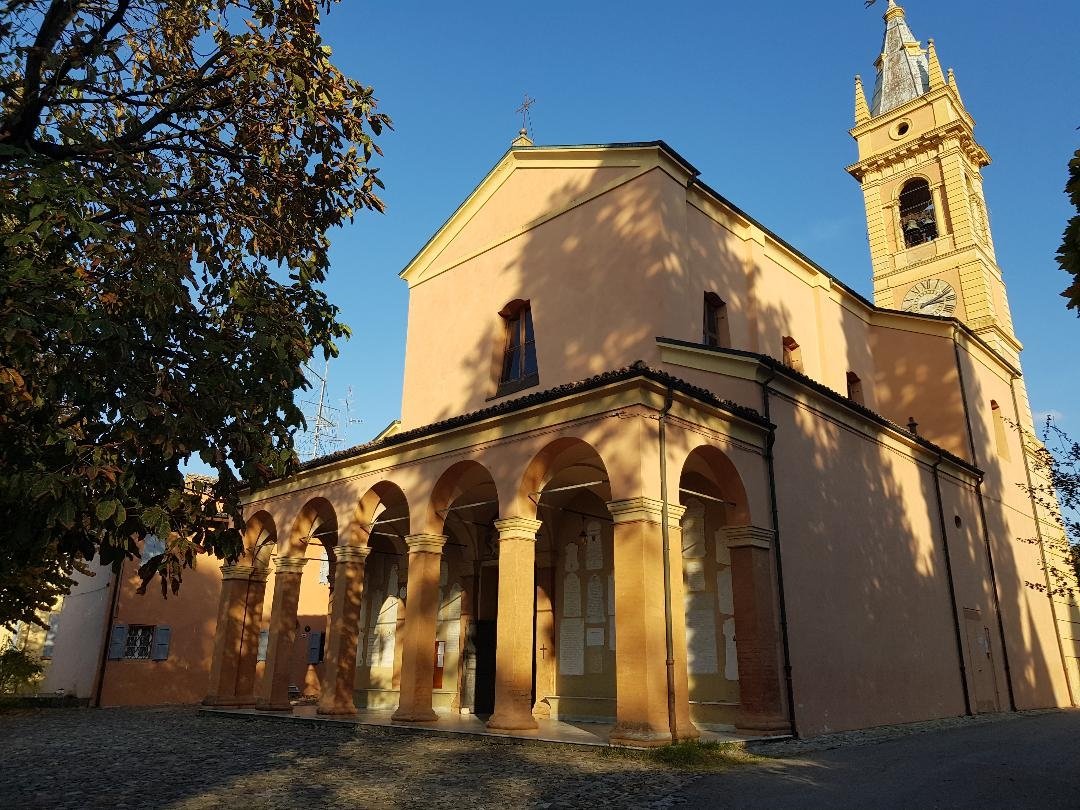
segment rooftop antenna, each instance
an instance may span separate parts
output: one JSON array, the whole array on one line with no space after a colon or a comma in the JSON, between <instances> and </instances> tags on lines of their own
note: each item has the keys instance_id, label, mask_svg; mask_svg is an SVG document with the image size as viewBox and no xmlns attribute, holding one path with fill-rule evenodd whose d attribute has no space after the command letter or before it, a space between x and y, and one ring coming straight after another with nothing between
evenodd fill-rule
<instances>
[{"instance_id":1,"label":"rooftop antenna","mask_svg":"<svg viewBox=\"0 0 1080 810\"><path fill-rule=\"evenodd\" d=\"M530 108L535 104L536 100L532 98L525 92L522 104L514 111L522 115L522 121L521 134L526 134L532 131L531 122Z\"/></svg>"},{"instance_id":2,"label":"rooftop antenna","mask_svg":"<svg viewBox=\"0 0 1080 810\"><path fill-rule=\"evenodd\" d=\"M350 425L361 423L361 419L352 417L352 387L348 389L342 408L333 407L327 402L328 391L329 363L327 359L324 364L324 370L321 375L305 363L306 374L318 381L319 394L317 400L303 400L304 404L315 412L305 414L309 427L299 442L303 448L300 455L307 461L340 448L345 444L345 436Z\"/></svg>"}]
</instances>

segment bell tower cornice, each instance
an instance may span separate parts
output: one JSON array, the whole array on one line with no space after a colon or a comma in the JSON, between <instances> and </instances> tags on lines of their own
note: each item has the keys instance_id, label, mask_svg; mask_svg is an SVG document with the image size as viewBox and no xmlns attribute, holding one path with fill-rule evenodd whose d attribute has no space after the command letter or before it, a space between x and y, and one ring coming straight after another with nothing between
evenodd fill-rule
<instances>
[{"instance_id":1,"label":"bell tower cornice","mask_svg":"<svg viewBox=\"0 0 1080 810\"><path fill-rule=\"evenodd\" d=\"M846 171L861 182L867 176L874 173L881 173L888 169L904 170L910 158L935 155L949 148L949 142L954 141L956 145L973 165L982 168L991 164L991 158L984 148L975 141L971 129L959 121L952 121L925 132L917 137L885 151L874 154L846 167Z\"/></svg>"}]
</instances>

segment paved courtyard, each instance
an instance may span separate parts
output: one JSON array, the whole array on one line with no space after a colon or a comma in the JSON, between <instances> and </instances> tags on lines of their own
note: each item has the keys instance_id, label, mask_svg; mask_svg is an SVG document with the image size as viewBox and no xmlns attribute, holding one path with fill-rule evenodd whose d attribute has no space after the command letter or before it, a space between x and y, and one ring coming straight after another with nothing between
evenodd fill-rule
<instances>
[{"instance_id":1,"label":"paved courtyard","mask_svg":"<svg viewBox=\"0 0 1080 810\"><path fill-rule=\"evenodd\" d=\"M191 709L108 709L104 710L46 710L36 713L0 714L0 807L15 808L241 808L423 807L427 808L586 807L666 807L672 793L695 777L640 757L539 745L519 745L473 739L411 735L348 726L296 724L201 715Z\"/></svg>"},{"instance_id":2,"label":"paved courtyard","mask_svg":"<svg viewBox=\"0 0 1080 810\"><path fill-rule=\"evenodd\" d=\"M770 746L769 757L729 764L710 772L668 766L654 757L608 750L514 744L503 741L449 736L405 735L376 728L244 720L201 714L192 709L109 709L0 712L0 808L227 808L420 807L430 808L583 807L1076 807L1080 805L1080 711L943 721L912 728L850 733L805 743L797 741Z\"/></svg>"}]
</instances>

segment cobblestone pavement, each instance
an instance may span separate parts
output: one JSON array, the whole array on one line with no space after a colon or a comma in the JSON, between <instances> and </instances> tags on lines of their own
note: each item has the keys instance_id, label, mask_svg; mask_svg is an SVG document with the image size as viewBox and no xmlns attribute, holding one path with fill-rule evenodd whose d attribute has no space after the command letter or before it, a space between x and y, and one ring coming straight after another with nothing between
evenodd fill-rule
<instances>
[{"instance_id":1,"label":"cobblestone pavement","mask_svg":"<svg viewBox=\"0 0 1080 810\"><path fill-rule=\"evenodd\" d=\"M699 775L669 768L645 757L620 753L467 739L398 734L349 726L290 724L199 715L194 709L57 709L0 713L0 807L11 808L231 808L416 807L435 808L494 807L669 807L678 801L672 795L691 784Z\"/></svg>"}]
</instances>

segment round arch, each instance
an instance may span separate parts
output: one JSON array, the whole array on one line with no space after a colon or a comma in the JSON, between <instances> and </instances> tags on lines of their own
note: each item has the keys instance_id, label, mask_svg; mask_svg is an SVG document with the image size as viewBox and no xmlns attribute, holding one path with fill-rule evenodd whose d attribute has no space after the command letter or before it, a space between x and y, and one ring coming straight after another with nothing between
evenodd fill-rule
<instances>
[{"instance_id":1,"label":"round arch","mask_svg":"<svg viewBox=\"0 0 1080 810\"><path fill-rule=\"evenodd\" d=\"M452 464L442 472L432 490L425 516L425 528L429 533L438 534L444 533L446 519L452 509L461 509L468 507L498 516L500 503L499 493L493 477L487 467L475 460L462 460ZM456 503L462 499L467 503Z\"/></svg>"},{"instance_id":2,"label":"round arch","mask_svg":"<svg viewBox=\"0 0 1080 810\"><path fill-rule=\"evenodd\" d=\"M356 506L352 528L340 538L340 544L345 545L366 547L371 545L373 536L388 536L395 548L404 549L404 537L410 533L410 515L408 501L402 489L393 481L383 480L372 485L358 501Z\"/></svg>"},{"instance_id":3,"label":"round arch","mask_svg":"<svg viewBox=\"0 0 1080 810\"><path fill-rule=\"evenodd\" d=\"M279 555L283 557L301 557L305 555L307 546L313 541L329 549L337 545L338 526L337 515L331 503L325 497L315 497L306 502L293 524L292 530L286 542L279 544Z\"/></svg>"},{"instance_id":4,"label":"round arch","mask_svg":"<svg viewBox=\"0 0 1080 810\"><path fill-rule=\"evenodd\" d=\"M245 529L243 543L245 553L251 557L253 566L260 569L268 568L271 556L278 541L276 525L272 515L265 510L260 510L245 521Z\"/></svg>"},{"instance_id":5,"label":"round arch","mask_svg":"<svg viewBox=\"0 0 1080 810\"><path fill-rule=\"evenodd\" d=\"M577 437L562 437L552 441L538 452L528 464L521 478L513 503L514 513L529 517L537 517L538 499L543 493L566 492L589 489L606 502L611 500L612 496L608 467L599 453L591 444Z\"/></svg>"},{"instance_id":6,"label":"round arch","mask_svg":"<svg viewBox=\"0 0 1080 810\"><path fill-rule=\"evenodd\" d=\"M715 446L702 444L691 450L683 463L679 481L679 501L694 497L715 503L719 502L723 506L726 525L748 525L752 522L747 494L741 476L731 459L721 450Z\"/></svg>"}]
</instances>

